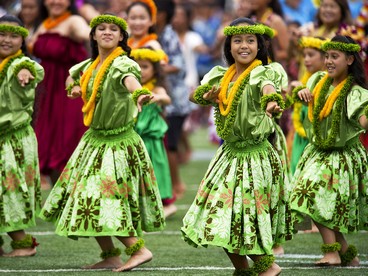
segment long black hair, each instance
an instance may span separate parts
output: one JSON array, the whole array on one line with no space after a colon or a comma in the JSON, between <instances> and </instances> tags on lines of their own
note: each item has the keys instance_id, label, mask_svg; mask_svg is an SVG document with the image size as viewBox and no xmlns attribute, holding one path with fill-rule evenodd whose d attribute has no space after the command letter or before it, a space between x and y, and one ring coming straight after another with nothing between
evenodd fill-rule
<instances>
[{"instance_id":1,"label":"long black hair","mask_svg":"<svg viewBox=\"0 0 368 276\"><path fill-rule=\"evenodd\" d=\"M3 22L8 22L15 23L22 27L24 27L24 25L22 21L17 17L9 14L6 14L1 17L0 18L0 25L2 21ZM22 36L22 44L20 49L21 49L24 55L29 56L26 45L24 36L23 38Z\"/></svg>"},{"instance_id":2,"label":"long black hair","mask_svg":"<svg viewBox=\"0 0 368 276\"><path fill-rule=\"evenodd\" d=\"M368 89L365 72L365 68L361 57L358 52L344 52L348 57L350 55L354 57L354 59L353 63L348 67L348 73L352 75L353 75L355 82L360 86L366 89ZM330 40L333 42L339 42L344 43L357 44L355 40L350 37L350 36L337 35Z\"/></svg>"},{"instance_id":3,"label":"long black hair","mask_svg":"<svg viewBox=\"0 0 368 276\"><path fill-rule=\"evenodd\" d=\"M97 42L93 37L96 31L96 28L98 25L91 29L89 36L90 40L91 54L91 59L94 60L96 59L99 54ZM127 56L130 57L131 49L128 45L127 41L129 36L126 30L123 29L119 26L123 39L118 43L118 47L120 46L126 53ZM108 15L112 15L116 16L116 15L109 13L105 13Z\"/></svg>"},{"instance_id":4,"label":"long black hair","mask_svg":"<svg viewBox=\"0 0 368 276\"><path fill-rule=\"evenodd\" d=\"M256 58L257 59L261 60L263 65L267 65L268 63L268 55L265 41L262 35L256 34L254 35L257 37L258 49L258 50ZM225 39L223 52L224 58L226 62L229 66L235 63L235 60L231 53L231 36L226 36L226 39ZM255 25L256 25L256 23L250 19L245 17L241 17L236 19L229 24L229 26L236 26L240 24Z\"/></svg>"}]
</instances>

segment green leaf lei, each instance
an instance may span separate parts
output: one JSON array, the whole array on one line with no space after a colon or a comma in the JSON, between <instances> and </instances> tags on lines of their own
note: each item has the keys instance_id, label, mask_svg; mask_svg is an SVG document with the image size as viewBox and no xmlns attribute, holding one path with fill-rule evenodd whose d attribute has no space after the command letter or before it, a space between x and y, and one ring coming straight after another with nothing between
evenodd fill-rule
<instances>
[{"instance_id":1,"label":"green leaf lei","mask_svg":"<svg viewBox=\"0 0 368 276\"><path fill-rule=\"evenodd\" d=\"M152 95L152 92L149 90L145 88L140 88L142 89L137 89L133 92L132 97L133 100L136 105L139 97L139 96L144 95Z\"/></svg>"},{"instance_id":2,"label":"green leaf lei","mask_svg":"<svg viewBox=\"0 0 368 276\"><path fill-rule=\"evenodd\" d=\"M139 250L144 247L144 243L145 244L143 239L141 238L139 238L136 243L135 243L129 247L128 246L125 250L126 255L132 255Z\"/></svg>"},{"instance_id":3,"label":"green leaf lei","mask_svg":"<svg viewBox=\"0 0 368 276\"><path fill-rule=\"evenodd\" d=\"M368 104L364 109L364 114L366 117L368 121Z\"/></svg>"},{"instance_id":4,"label":"green leaf lei","mask_svg":"<svg viewBox=\"0 0 368 276\"><path fill-rule=\"evenodd\" d=\"M125 20L119 17L113 15L103 14L104 15L100 15L92 19L90 23L90 27L93 28L102 23L114 24L120 27L124 30L128 29L127 28L127 24Z\"/></svg>"},{"instance_id":5,"label":"green leaf lei","mask_svg":"<svg viewBox=\"0 0 368 276\"><path fill-rule=\"evenodd\" d=\"M36 76L36 71L35 67L33 63L29 61L24 61L16 65L13 71L14 75L18 75L18 73L23 69L27 69L35 78Z\"/></svg>"},{"instance_id":6,"label":"green leaf lei","mask_svg":"<svg viewBox=\"0 0 368 276\"><path fill-rule=\"evenodd\" d=\"M340 123L342 115L342 111L345 99L347 95L350 91L353 84L354 79L352 75L349 75L347 81L341 90L339 95L336 100L334 108L332 112L332 121L330 131L330 133L326 139L322 139L321 128L321 123L319 117L319 115L326 101L326 97L328 93L330 85L332 84L332 78L327 78L327 79L322 88L315 107L313 111L313 120L312 125L315 137L315 143L317 147L326 150L331 148L335 141L340 127Z\"/></svg>"},{"instance_id":7,"label":"green leaf lei","mask_svg":"<svg viewBox=\"0 0 368 276\"><path fill-rule=\"evenodd\" d=\"M331 252L340 251L341 249L341 244L337 242L330 244L322 244L321 246L321 250L323 254Z\"/></svg>"},{"instance_id":8,"label":"green leaf lei","mask_svg":"<svg viewBox=\"0 0 368 276\"><path fill-rule=\"evenodd\" d=\"M17 26L5 24L0 24L0 32L8 32L16 34L22 36L24 38L28 36L29 32L27 29L21 26Z\"/></svg>"},{"instance_id":9,"label":"green leaf lei","mask_svg":"<svg viewBox=\"0 0 368 276\"><path fill-rule=\"evenodd\" d=\"M225 27L223 32L225 36L230 36L242 34L258 34L262 35L265 33L265 29L262 24L258 24L256 25L238 26L229 26Z\"/></svg>"},{"instance_id":10,"label":"green leaf lei","mask_svg":"<svg viewBox=\"0 0 368 276\"><path fill-rule=\"evenodd\" d=\"M203 95L209 91L213 87L209 84L205 84L197 87L194 93L193 97L196 102L197 103L204 106L212 104L211 103L211 102L204 99L203 100Z\"/></svg>"},{"instance_id":11,"label":"green leaf lei","mask_svg":"<svg viewBox=\"0 0 368 276\"><path fill-rule=\"evenodd\" d=\"M255 262L254 261L253 269L257 274L257 275L268 270L271 267L275 260L275 257L271 255L267 255L265 256L264 256L259 260Z\"/></svg>"},{"instance_id":12,"label":"green leaf lei","mask_svg":"<svg viewBox=\"0 0 368 276\"><path fill-rule=\"evenodd\" d=\"M225 122L222 121L222 116L219 109L219 108L218 104L215 109L215 121L217 134L225 141L229 134L232 129L233 124L235 120L237 108L246 85L249 81L250 75L249 73L248 76L243 80L239 86L239 88L234 97L229 114L225 117Z\"/></svg>"},{"instance_id":13,"label":"green leaf lei","mask_svg":"<svg viewBox=\"0 0 368 276\"><path fill-rule=\"evenodd\" d=\"M116 256L120 256L121 254L121 250L118 248L112 248L112 249L104 251L101 252L100 257L103 259L105 259Z\"/></svg>"},{"instance_id":14,"label":"green leaf lei","mask_svg":"<svg viewBox=\"0 0 368 276\"><path fill-rule=\"evenodd\" d=\"M80 86L80 81L79 79L71 83L67 86L65 90L66 90L68 95L71 95L72 88L75 86ZM91 93L91 91L89 96L90 98Z\"/></svg>"},{"instance_id":15,"label":"green leaf lei","mask_svg":"<svg viewBox=\"0 0 368 276\"><path fill-rule=\"evenodd\" d=\"M339 253L340 255L341 261L341 265L343 266L347 266L358 254L357 248L353 245L349 245L348 248L345 253Z\"/></svg>"},{"instance_id":16,"label":"green leaf lei","mask_svg":"<svg viewBox=\"0 0 368 276\"><path fill-rule=\"evenodd\" d=\"M305 85L301 85L296 87L292 90L292 98L294 102L301 102L303 101L299 98L298 93L300 91L303 89L307 88L306 87Z\"/></svg>"},{"instance_id":17,"label":"green leaf lei","mask_svg":"<svg viewBox=\"0 0 368 276\"><path fill-rule=\"evenodd\" d=\"M4 67L2 71L0 73L0 86L1 86L5 78L9 67L14 60L18 58L22 58L24 55L25 54L21 54L21 55L11 58Z\"/></svg>"},{"instance_id":18,"label":"green leaf lei","mask_svg":"<svg viewBox=\"0 0 368 276\"><path fill-rule=\"evenodd\" d=\"M266 111L267 105L269 102L276 101L282 110L283 109L285 108L285 103L281 95L276 93L272 93L270 94L266 94L261 97L261 109L265 111Z\"/></svg>"},{"instance_id":19,"label":"green leaf lei","mask_svg":"<svg viewBox=\"0 0 368 276\"><path fill-rule=\"evenodd\" d=\"M321 49L325 52L329 50L336 50L344 52L358 52L362 49L361 48L358 44L352 43L347 43L332 41L328 41L330 42L326 42L322 45Z\"/></svg>"}]
</instances>

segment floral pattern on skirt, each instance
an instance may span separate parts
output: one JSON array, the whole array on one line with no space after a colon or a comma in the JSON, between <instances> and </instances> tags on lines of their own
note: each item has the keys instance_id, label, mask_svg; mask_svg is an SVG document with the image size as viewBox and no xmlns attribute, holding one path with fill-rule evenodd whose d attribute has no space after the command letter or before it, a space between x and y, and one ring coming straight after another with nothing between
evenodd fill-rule
<instances>
[{"instance_id":1,"label":"floral pattern on skirt","mask_svg":"<svg viewBox=\"0 0 368 276\"><path fill-rule=\"evenodd\" d=\"M51 192L41 212L41 219L56 222L56 233L62 236L68 236L74 238L81 236L141 236L143 231L161 231L165 225L162 204L152 166L142 140L132 129L120 134L105 137L90 129L86 132Z\"/></svg>"},{"instance_id":2,"label":"floral pattern on skirt","mask_svg":"<svg viewBox=\"0 0 368 276\"><path fill-rule=\"evenodd\" d=\"M282 167L279 158L269 142L247 148L234 148L225 142L220 148L211 163L202 181L194 201L183 220L182 232L185 241L195 247L213 245L225 248L230 252L242 255L255 254L259 255L264 254L273 255L272 247L276 244L292 238L292 227L290 227L291 218L288 203L288 192L285 187Z\"/></svg>"},{"instance_id":3,"label":"floral pattern on skirt","mask_svg":"<svg viewBox=\"0 0 368 276\"><path fill-rule=\"evenodd\" d=\"M299 223L303 221L303 214L309 216L315 221L333 230L344 233L355 232L359 230L368 229L368 163L367 152L359 142L340 150L322 151L317 148L312 144L308 145L298 164L295 174L294 182L294 189L290 197L294 220Z\"/></svg>"},{"instance_id":4,"label":"floral pattern on skirt","mask_svg":"<svg viewBox=\"0 0 368 276\"><path fill-rule=\"evenodd\" d=\"M0 135L0 226L0 232L8 232L26 229L36 225L35 218L41 208L41 200L40 179L36 137L31 126L26 125L20 128L12 130L3 135Z\"/></svg>"}]
</instances>

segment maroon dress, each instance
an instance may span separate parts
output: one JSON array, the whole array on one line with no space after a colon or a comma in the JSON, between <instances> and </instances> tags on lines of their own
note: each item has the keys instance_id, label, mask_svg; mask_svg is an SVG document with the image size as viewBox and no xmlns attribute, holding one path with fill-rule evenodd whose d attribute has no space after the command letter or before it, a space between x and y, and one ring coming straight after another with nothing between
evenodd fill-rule
<instances>
[{"instance_id":1,"label":"maroon dress","mask_svg":"<svg viewBox=\"0 0 368 276\"><path fill-rule=\"evenodd\" d=\"M46 33L39 36L34 45L33 54L41 60L41 64L45 71L45 77L38 87L35 109L36 113L34 125L39 147L39 157L40 169L42 173L48 174L53 170L61 172L76 147L86 128L83 124L83 116L81 110L83 104L80 98L72 100L67 97L67 93L65 89L65 80L69 74L68 70L74 65L86 59L87 57L87 52L83 44L75 42L69 38L55 33Z\"/></svg>"}]
</instances>

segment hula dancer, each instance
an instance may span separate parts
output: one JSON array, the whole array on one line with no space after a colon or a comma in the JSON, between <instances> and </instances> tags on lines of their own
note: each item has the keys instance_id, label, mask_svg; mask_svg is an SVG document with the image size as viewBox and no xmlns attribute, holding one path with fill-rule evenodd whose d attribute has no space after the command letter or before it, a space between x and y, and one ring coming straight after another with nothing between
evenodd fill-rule
<instances>
[{"instance_id":1,"label":"hula dancer","mask_svg":"<svg viewBox=\"0 0 368 276\"><path fill-rule=\"evenodd\" d=\"M135 120L144 103L151 99L151 92L140 85L140 70L137 63L129 58L130 49L127 45L126 21L113 15L101 15L91 20L91 34L92 58L73 66L70 70L70 76L67 81L69 97L74 98L81 96L83 100L84 124L90 128L83 137L46 201L41 213L42 219L56 222L56 234L76 239L80 237L95 237L102 251L101 255L102 261L86 267L91 269L114 268L118 271L127 271L152 259L152 253L145 247L142 237L143 231L149 232L162 230L165 224L161 201L151 162L142 140L134 130ZM112 237L115 237L126 246L125 253L131 257L123 264L120 258L121 250L113 245Z\"/></svg>"},{"instance_id":2,"label":"hula dancer","mask_svg":"<svg viewBox=\"0 0 368 276\"><path fill-rule=\"evenodd\" d=\"M315 263L320 266L343 265L359 265L356 248L345 241L344 234L368 228L368 155L359 140L359 136L363 131L368 129L368 93L363 64L359 55L360 47L350 36L337 35L329 42L323 43L322 50L326 52L325 61L327 72L318 72L311 76L307 83L307 88L302 88L294 91L295 99L308 103L308 115L304 125L309 142L297 166L293 184L294 189L291 195L291 206L298 222L302 220L304 215L310 216L318 228L323 240L322 250L324 257Z\"/></svg>"},{"instance_id":3,"label":"hula dancer","mask_svg":"<svg viewBox=\"0 0 368 276\"><path fill-rule=\"evenodd\" d=\"M0 236L0 256L13 257L32 256L36 254L37 241L30 235L25 233L24 229L35 226L35 218L41 208L41 202L40 179L36 137L31 124L35 94L35 88L44 76L44 70L40 65L26 56L25 40L29 31L23 27L19 19L10 15L5 15L0 18L0 184L0 233L6 232L12 240L11 245L13 250L5 255L2 246L4 242Z\"/></svg>"},{"instance_id":4,"label":"hula dancer","mask_svg":"<svg viewBox=\"0 0 368 276\"><path fill-rule=\"evenodd\" d=\"M264 67L268 62L267 52L263 36L265 29L248 18L238 18L223 30L225 35L224 53L229 69L216 66L205 76L200 87L194 92L193 99L196 103L204 105L215 104L215 120L217 132L224 142L213 159L201 183L195 199L183 220L182 232L185 241L194 247L211 245L223 247L235 268L235 275L275 275L281 272L281 268L274 262L273 247L292 237L288 230L291 219L288 210L283 179L284 174L280 160L274 148L266 139L274 131L273 114L281 112L284 105L282 96L276 92L275 85L268 76L274 74L273 69ZM247 255L254 261L253 268L248 267Z\"/></svg>"}]
</instances>

